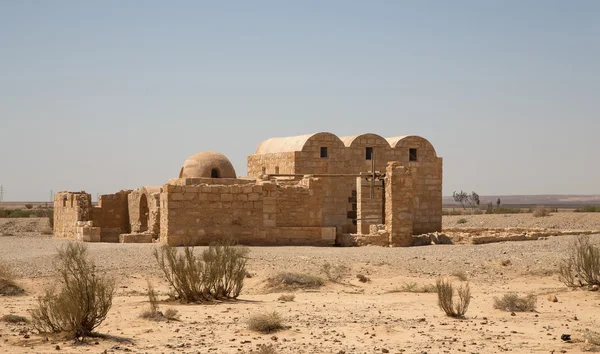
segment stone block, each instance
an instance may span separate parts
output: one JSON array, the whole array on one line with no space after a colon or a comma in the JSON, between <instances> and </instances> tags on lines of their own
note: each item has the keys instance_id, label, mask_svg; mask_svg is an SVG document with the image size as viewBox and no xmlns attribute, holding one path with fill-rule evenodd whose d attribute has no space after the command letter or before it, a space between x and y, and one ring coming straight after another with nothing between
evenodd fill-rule
<instances>
[{"instance_id":1,"label":"stone block","mask_svg":"<svg viewBox=\"0 0 600 354\"><path fill-rule=\"evenodd\" d=\"M144 233L138 233L136 234L120 234L119 237L119 242L122 243L152 243L153 241L153 235Z\"/></svg>"}]
</instances>

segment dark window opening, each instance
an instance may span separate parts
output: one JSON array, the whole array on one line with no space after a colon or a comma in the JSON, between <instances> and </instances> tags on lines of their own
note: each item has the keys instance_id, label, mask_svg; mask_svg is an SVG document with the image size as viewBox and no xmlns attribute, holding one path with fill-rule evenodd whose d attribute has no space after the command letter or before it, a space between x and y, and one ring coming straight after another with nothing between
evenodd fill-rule
<instances>
[{"instance_id":1,"label":"dark window opening","mask_svg":"<svg viewBox=\"0 0 600 354\"><path fill-rule=\"evenodd\" d=\"M417 161L417 149L415 148L410 148L409 151L409 161Z\"/></svg>"},{"instance_id":2,"label":"dark window opening","mask_svg":"<svg viewBox=\"0 0 600 354\"><path fill-rule=\"evenodd\" d=\"M266 167L262 167L262 173L263 175L266 174Z\"/></svg>"},{"instance_id":3,"label":"dark window opening","mask_svg":"<svg viewBox=\"0 0 600 354\"><path fill-rule=\"evenodd\" d=\"M366 160L372 160L373 154L373 147L366 147Z\"/></svg>"},{"instance_id":4,"label":"dark window opening","mask_svg":"<svg viewBox=\"0 0 600 354\"><path fill-rule=\"evenodd\" d=\"M214 167L211 171L211 178L220 178L219 170L215 168Z\"/></svg>"},{"instance_id":5,"label":"dark window opening","mask_svg":"<svg viewBox=\"0 0 600 354\"><path fill-rule=\"evenodd\" d=\"M320 157L323 158L327 158L328 156L328 152L327 147L321 147L320 150Z\"/></svg>"},{"instance_id":6,"label":"dark window opening","mask_svg":"<svg viewBox=\"0 0 600 354\"><path fill-rule=\"evenodd\" d=\"M66 207L67 205L67 197L64 197L63 202L63 207Z\"/></svg>"},{"instance_id":7,"label":"dark window opening","mask_svg":"<svg viewBox=\"0 0 600 354\"><path fill-rule=\"evenodd\" d=\"M275 174L279 174L279 168L277 165L275 168Z\"/></svg>"}]
</instances>

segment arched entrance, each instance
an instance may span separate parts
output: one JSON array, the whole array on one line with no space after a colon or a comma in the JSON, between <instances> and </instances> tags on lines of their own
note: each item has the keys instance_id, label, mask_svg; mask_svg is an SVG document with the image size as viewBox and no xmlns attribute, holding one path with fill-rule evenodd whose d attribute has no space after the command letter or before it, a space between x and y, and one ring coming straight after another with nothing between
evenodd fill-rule
<instances>
[{"instance_id":1,"label":"arched entrance","mask_svg":"<svg viewBox=\"0 0 600 354\"><path fill-rule=\"evenodd\" d=\"M213 168L212 170L211 168L211 178L221 178L221 176L220 172L217 168Z\"/></svg>"},{"instance_id":2,"label":"arched entrance","mask_svg":"<svg viewBox=\"0 0 600 354\"><path fill-rule=\"evenodd\" d=\"M144 232L148 230L149 209L146 194L142 194L142 195L140 199L140 208L139 212L140 222L140 232Z\"/></svg>"}]
</instances>

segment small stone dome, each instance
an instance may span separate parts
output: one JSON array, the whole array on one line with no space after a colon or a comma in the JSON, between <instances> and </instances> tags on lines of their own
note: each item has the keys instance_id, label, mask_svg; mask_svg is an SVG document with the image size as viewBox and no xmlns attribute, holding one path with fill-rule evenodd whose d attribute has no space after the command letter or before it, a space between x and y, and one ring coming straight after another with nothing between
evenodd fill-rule
<instances>
[{"instance_id":1,"label":"small stone dome","mask_svg":"<svg viewBox=\"0 0 600 354\"><path fill-rule=\"evenodd\" d=\"M190 157L185 161L183 166L180 171L179 178L236 178L236 174L233 166L227 157L220 153L212 151L204 151L196 154Z\"/></svg>"}]
</instances>

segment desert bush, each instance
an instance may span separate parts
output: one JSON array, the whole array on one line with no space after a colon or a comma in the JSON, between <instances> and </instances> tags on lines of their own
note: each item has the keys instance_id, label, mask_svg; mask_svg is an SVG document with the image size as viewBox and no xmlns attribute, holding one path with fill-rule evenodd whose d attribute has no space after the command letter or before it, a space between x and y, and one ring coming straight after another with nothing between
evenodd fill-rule
<instances>
[{"instance_id":1,"label":"desert bush","mask_svg":"<svg viewBox=\"0 0 600 354\"><path fill-rule=\"evenodd\" d=\"M180 316L178 310L177 310L173 308L168 308L164 311L163 316L163 317L169 320L178 320Z\"/></svg>"},{"instance_id":2,"label":"desert bush","mask_svg":"<svg viewBox=\"0 0 600 354\"><path fill-rule=\"evenodd\" d=\"M290 289L290 290L297 289L305 289L318 288L324 285L324 280L317 276L306 274L300 273L286 272L282 272L268 279L267 280L267 285L271 288L283 290Z\"/></svg>"},{"instance_id":3,"label":"desert bush","mask_svg":"<svg viewBox=\"0 0 600 354\"><path fill-rule=\"evenodd\" d=\"M271 333L275 332L284 328L283 324L283 320L277 312L273 311L274 312L261 313L252 315L248 320L248 325L249 329L257 332L264 333Z\"/></svg>"},{"instance_id":4,"label":"desert bush","mask_svg":"<svg viewBox=\"0 0 600 354\"><path fill-rule=\"evenodd\" d=\"M600 346L600 333L593 331L588 330L582 335L586 342L593 345L598 346Z\"/></svg>"},{"instance_id":5,"label":"desert bush","mask_svg":"<svg viewBox=\"0 0 600 354\"><path fill-rule=\"evenodd\" d=\"M577 238L569 249L570 251L568 257L559 264L559 279L569 287L600 285L600 247L591 244L588 236L581 236Z\"/></svg>"},{"instance_id":6,"label":"desert bush","mask_svg":"<svg viewBox=\"0 0 600 354\"><path fill-rule=\"evenodd\" d=\"M1 317L0 320L4 322L16 324L17 323L28 323L29 321L26 317L18 315L9 314Z\"/></svg>"},{"instance_id":7,"label":"desert bush","mask_svg":"<svg viewBox=\"0 0 600 354\"><path fill-rule=\"evenodd\" d=\"M448 316L456 318L463 318L467 310L470 303L470 287L468 283L462 284L457 290L458 301L454 303L454 288L451 282L440 278L436 282L436 287L438 298L438 305L446 314Z\"/></svg>"},{"instance_id":8,"label":"desert bush","mask_svg":"<svg viewBox=\"0 0 600 354\"><path fill-rule=\"evenodd\" d=\"M0 295L11 296L20 295L24 294L24 289L17 284L14 280L14 277L11 271L7 266L0 264Z\"/></svg>"},{"instance_id":9,"label":"desert bush","mask_svg":"<svg viewBox=\"0 0 600 354\"><path fill-rule=\"evenodd\" d=\"M62 284L57 292L55 287L46 288L44 295L37 299L37 307L30 311L34 328L41 332L50 332L55 333L64 332L76 338L85 337L92 335L93 330L104 321L111 307L115 289L115 284L113 279L99 273L94 264L88 257L86 245L79 243L70 243L58 250L57 261L55 266Z\"/></svg>"},{"instance_id":10,"label":"desert bush","mask_svg":"<svg viewBox=\"0 0 600 354\"><path fill-rule=\"evenodd\" d=\"M286 302L290 302L294 301L295 297L295 295L293 294L282 294L278 299L278 301Z\"/></svg>"},{"instance_id":11,"label":"desert bush","mask_svg":"<svg viewBox=\"0 0 600 354\"><path fill-rule=\"evenodd\" d=\"M332 282L339 282L348 275L350 269L343 265L332 265L326 261L321 268L321 272L324 273L327 279Z\"/></svg>"},{"instance_id":12,"label":"desert bush","mask_svg":"<svg viewBox=\"0 0 600 354\"><path fill-rule=\"evenodd\" d=\"M462 270L458 271L456 271L451 274L461 281L466 281L468 280L468 276L466 272Z\"/></svg>"},{"instance_id":13,"label":"desert bush","mask_svg":"<svg viewBox=\"0 0 600 354\"><path fill-rule=\"evenodd\" d=\"M275 347L271 344L268 345L264 344L260 344L262 345L259 345L256 351L244 352L245 353L265 354L278 354L278 352Z\"/></svg>"},{"instance_id":14,"label":"desert bush","mask_svg":"<svg viewBox=\"0 0 600 354\"><path fill-rule=\"evenodd\" d=\"M600 212L600 206L583 206L583 207L575 209L574 212Z\"/></svg>"},{"instance_id":15,"label":"desert bush","mask_svg":"<svg viewBox=\"0 0 600 354\"><path fill-rule=\"evenodd\" d=\"M506 311L515 312L530 312L535 310L537 302L537 297L532 294L526 295L528 296L521 297L513 293L505 294L502 298L494 297L494 308Z\"/></svg>"},{"instance_id":16,"label":"desert bush","mask_svg":"<svg viewBox=\"0 0 600 354\"><path fill-rule=\"evenodd\" d=\"M25 204L26 209L32 209L33 207L33 205L31 204Z\"/></svg>"},{"instance_id":17,"label":"desert bush","mask_svg":"<svg viewBox=\"0 0 600 354\"><path fill-rule=\"evenodd\" d=\"M405 283L399 288L395 288L387 292L392 293L408 292L415 293L429 293L436 292L436 288L435 285L431 284L418 285L415 281L411 283Z\"/></svg>"},{"instance_id":18,"label":"desert bush","mask_svg":"<svg viewBox=\"0 0 600 354\"><path fill-rule=\"evenodd\" d=\"M369 282L370 280L369 278L362 274L357 274L357 278L360 282L365 283Z\"/></svg>"},{"instance_id":19,"label":"desert bush","mask_svg":"<svg viewBox=\"0 0 600 354\"><path fill-rule=\"evenodd\" d=\"M231 240L227 240L210 245L208 249L203 252L201 257L195 256L193 247L185 247L182 254L178 252L176 248L166 245L154 250L154 255L167 280L177 294L178 299L188 302L197 302L221 299L233 299L238 297L243 286L243 282L247 273L246 266L248 250L246 247L238 246Z\"/></svg>"},{"instance_id":20,"label":"desert bush","mask_svg":"<svg viewBox=\"0 0 600 354\"><path fill-rule=\"evenodd\" d=\"M534 217L543 217L550 216L550 209L549 209L545 207L539 206L532 210L532 212Z\"/></svg>"},{"instance_id":21,"label":"desert bush","mask_svg":"<svg viewBox=\"0 0 600 354\"><path fill-rule=\"evenodd\" d=\"M468 220L464 218L460 218L462 219L457 220L457 224L464 224L468 222Z\"/></svg>"},{"instance_id":22,"label":"desert bush","mask_svg":"<svg viewBox=\"0 0 600 354\"><path fill-rule=\"evenodd\" d=\"M158 295L154 289L154 286L148 278L147 283L147 294L149 301L149 306L140 316L140 317L153 320L162 320L162 314L159 310L158 301Z\"/></svg>"}]
</instances>

